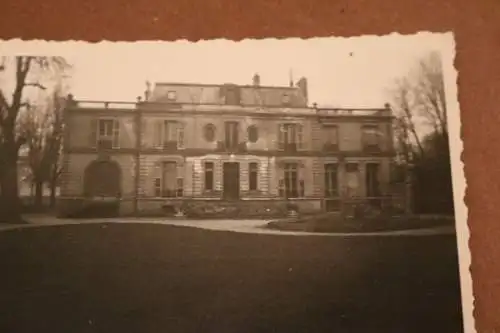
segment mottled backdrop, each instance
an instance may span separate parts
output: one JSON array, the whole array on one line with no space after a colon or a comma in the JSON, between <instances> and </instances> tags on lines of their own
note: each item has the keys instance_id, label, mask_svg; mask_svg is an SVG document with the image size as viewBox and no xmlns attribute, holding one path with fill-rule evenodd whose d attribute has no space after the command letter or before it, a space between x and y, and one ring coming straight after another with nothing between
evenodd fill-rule
<instances>
[{"instance_id":1,"label":"mottled backdrop","mask_svg":"<svg viewBox=\"0 0 500 333\"><path fill-rule=\"evenodd\" d=\"M500 332L500 229L499 217L500 181L497 173L500 168L500 160L496 158L500 149L494 145L500 141L499 127L500 118L500 0L443 0L439 1L403 0L398 1L376 0L312 1L294 0L280 1L272 0L190 1L186 0L170 1L141 0L130 2L123 1L47 0L38 2L30 0L6 0L1 4L0 39L12 38L64 40L70 39L91 41L110 40L166 40L185 39L194 40L224 37L234 39L272 37L353 36L366 34L411 33L424 30L441 32L453 30L456 34L457 50L456 66L459 71L459 100L461 105L464 145L465 172L468 184L466 199L469 209L469 223L471 227L472 269L474 286L477 327L479 332Z\"/></svg>"}]
</instances>

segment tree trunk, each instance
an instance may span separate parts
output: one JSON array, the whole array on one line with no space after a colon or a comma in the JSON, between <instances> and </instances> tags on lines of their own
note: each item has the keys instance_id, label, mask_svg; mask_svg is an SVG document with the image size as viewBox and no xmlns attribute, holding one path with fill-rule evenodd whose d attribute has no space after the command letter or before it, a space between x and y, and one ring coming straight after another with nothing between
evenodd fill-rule
<instances>
[{"instance_id":1,"label":"tree trunk","mask_svg":"<svg viewBox=\"0 0 500 333\"><path fill-rule=\"evenodd\" d=\"M35 207L39 208L42 207L43 203L43 182L39 181L36 181L35 184Z\"/></svg>"},{"instance_id":2,"label":"tree trunk","mask_svg":"<svg viewBox=\"0 0 500 333\"><path fill-rule=\"evenodd\" d=\"M57 181L53 180L50 183L50 207L51 209L55 208L56 204L56 199Z\"/></svg>"},{"instance_id":3,"label":"tree trunk","mask_svg":"<svg viewBox=\"0 0 500 333\"><path fill-rule=\"evenodd\" d=\"M7 223L18 223L22 222L21 213L21 208L18 190L18 180L17 159L7 154L1 157L4 159L3 164L3 169L0 175L0 183L2 191L2 201L0 205L0 222Z\"/></svg>"}]
</instances>

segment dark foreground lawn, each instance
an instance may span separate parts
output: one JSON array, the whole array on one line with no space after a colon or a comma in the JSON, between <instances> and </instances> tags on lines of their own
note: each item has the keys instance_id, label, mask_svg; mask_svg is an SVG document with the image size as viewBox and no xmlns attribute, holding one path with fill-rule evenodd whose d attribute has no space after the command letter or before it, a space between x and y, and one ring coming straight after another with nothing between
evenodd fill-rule
<instances>
[{"instance_id":1,"label":"dark foreground lawn","mask_svg":"<svg viewBox=\"0 0 500 333\"><path fill-rule=\"evenodd\" d=\"M377 232L392 231L411 230L441 227L450 227L454 228L455 224L454 220L450 218L427 219L423 218L407 218L403 217L397 218L389 218L359 219L344 219L338 216L328 214L320 216L315 216L300 218L296 220L290 219L282 219L269 222L266 226L270 229L286 231L302 231L328 233L356 233Z\"/></svg>"},{"instance_id":2,"label":"dark foreground lawn","mask_svg":"<svg viewBox=\"0 0 500 333\"><path fill-rule=\"evenodd\" d=\"M48 332L52 333L107 332L306 332L419 332L455 333L462 332L458 273L455 239L449 236L415 237L361 237L355 238L249 235L158 225L111 224L107 225L81 225L34 228L0 233L0 332Z\"/></svg>"}]
</instances>

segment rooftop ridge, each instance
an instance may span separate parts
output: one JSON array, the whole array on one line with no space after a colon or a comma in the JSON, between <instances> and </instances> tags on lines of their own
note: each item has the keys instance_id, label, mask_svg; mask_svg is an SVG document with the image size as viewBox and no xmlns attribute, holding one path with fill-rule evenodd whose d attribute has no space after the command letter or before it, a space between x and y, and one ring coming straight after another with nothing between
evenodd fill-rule
<instances>
[{"instance_id":1,"label":"rooftop ridge","mask_svg":"<svg viewBox=\"0 0 500 333\"><path fill-rule=\"evenodd\" d=\"M276 89L297 90L301 88L294 86L293 87L287 86L274 86L258 85L258 86L250 84L238 84L228 83L216 84L198 83L176 82L157 82L154 86L180 86L203 87L217 87L232 86L236 86L242 88L252 88L257 89L261 88L268 89Z\"/></svg>"},{"instance_id":2,"label":"rooftop ridge","mask_svg":"<svg viewBox=\"0 0 500 333\"><path fill-rule=\"evenodd\" d=\"M212 103L182 103L154 101L142 101L138 102L128 101L99 100L87 100L84 99L80 100L72 100L78 104L102 104L103 106L115 104L116 105L160 105L171 106L187 105L210 106L227 106L226 104ZM296 106L279 106L269 105L271 106L256 104L250 105L241 105L241 107L252 107L268 109L309 109L319 111L351 111L355 112L358 111L385 110L389 108L387 106L375 107L323 107L318 105ZM238 105L234 105L233 107L238 107Z\"/></svg>"}]
</instances>

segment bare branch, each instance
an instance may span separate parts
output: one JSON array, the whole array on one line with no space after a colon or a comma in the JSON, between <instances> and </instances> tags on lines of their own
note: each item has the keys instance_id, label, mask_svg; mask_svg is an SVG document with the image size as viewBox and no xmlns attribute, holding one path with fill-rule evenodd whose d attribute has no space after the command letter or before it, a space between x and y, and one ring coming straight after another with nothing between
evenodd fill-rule
<instances>
[{"instance_id":1,"label":"bare branch","mask_svg":"<svg viewBox=\"0 0 500 333\"><path fill-rule=\"evenodd\" d=\"M33 83L25 83L25 87L28 87L29 86L38 88L42 90L47 90L47 87L37 82Z\"/></svg>"},{"instance_id":2,"label":"bare branch","mask_svg":"<svg viewBox=\"0 0 500 333\"><path fill-rule=\"evenodd\" d=\"M447 113L444 88L444 81L439 53L431 53L430 55L418 63L415 72L411 72L401 80L396 82L396 88L393 94L396 115L400 122L398 126L403 127L409 134L412 138L422 158L426 152L433 154L432 149L442 149L437 147L430 148L428 144L437 145L441 145L441 142L447 141ZM404 132L399 140L402 141L405 136ZM433 139L428 139L430 134ZM430 129L431 135L427 129Z\"/></svg>"},{"instance_id":3,"label":"bare branch","mask_svg":"<svg viewBox=\"0 0 500 333\"><path fill-rule=\"evenodd\" d=\"M414 139L418 149L420 155L423 155L424 153L423 147L421 143L421 139L419 136L416 128L410 100L411 87L406 79L402 79L397 83L396 94L396 107L402 112L399 116L401 121L400 125L404 126L405 130L409 131L412 135Z\"/></svg>"},{"instance_id":4,"label":"bare branch","mask_svg":"<svg viewBox=\"0 0 500 333\"><path fill-rule=\"evenodd\" d=\"M6 98L5 97L3 91L0 90L0 107L3 109L1 110L5 109L5 110L9 109L9 105Z\"/></svg>"}]
</instances>

